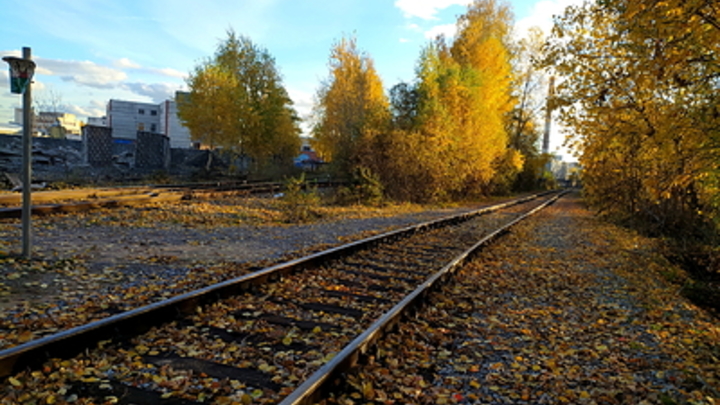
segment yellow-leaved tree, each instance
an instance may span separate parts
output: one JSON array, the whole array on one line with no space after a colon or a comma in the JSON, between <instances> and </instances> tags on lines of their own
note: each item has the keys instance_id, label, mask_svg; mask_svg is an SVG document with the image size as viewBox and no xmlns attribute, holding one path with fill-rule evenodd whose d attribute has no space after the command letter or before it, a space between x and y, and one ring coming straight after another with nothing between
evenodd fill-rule
<instances>
[{"instance_id":1,"label":"yellow-leaved tree","mask_svg":"<svg viewBox=\"0 0 720 405\"><path fill-rule=\"evenodd\" d=\"M468 157L475 168L472 177L468 179L468 192L476 188L478 183L484 187L494 179L501 177L511 177L521 169L523 160L516 151L509 149L509 140L506 122L515 102L512 94L514 73L511 62L513 15L508 4L499 0L476 0L468 6L468 11L458 19L458 33L451 47L453 58L466 69L472 69L478 76L477 94L472 107L473 119L468 127L463 148L470 151Z\"/></svg>"},{"instance_id":2,"label":"yellow-leaved tree","mask_svg":"<svg viewBox=\"0 0 720 405\"><path fill-rule=\"evenodd\" d=\"M580 150L587 198L602 211L655 232L696 234L720 214L718 181L720 174L720 113L718 109L720 68L720 26L717 19L717 4L703 0L669 0L650 4L628 0L608 0L571 8L556 20L548 62L564 79L558 88L558 101L561 107L561 117L575 132L576 148Z\"/></svg>"},{"instance_id":3,"label":"yellow-leaved tree","mask_svg":"<svg viewBox=\"0 0 720 405\"><path fill-rule=\"evenodd\" d=\"M389 189L403 198L421 201L449 199L487 192L500 167L517 167L522 165L522 155L509 151L506 118L513 106L511 56L509 49L509 35L512 19L508 6L492 0L476 0L469 7L467 13L459 17L457 38L450 44L441 36L425 47L418 62L416 83L411 86L404 84L395 87L392 99L396 127L388 142L393 158Z\"/></svg>"},{"instance_id":4,"label":"yellow-leaved tree","mask_svg":"<svg viewBox=\"0 0 720 405\"><path fill-rule=\"evenodd\" d=\"M315 123L313 129L314 145L323 158L331 163L336 173L348 179L357 168L366 168L377 172L386 158L383 148L378 146L383 142L382 138L389 130L389 103L384 91L381 80L374 67L373 60L357 48L356 38L341 38L332 48L329 62L330 74L319 90L315 107Z\"/></svg>"},{"instance_id":5,"label":"yellow-leaved tree","mask_svg":"<svg viewBox=\"0 0 720 405\"><path fill-rule=\"evenodd\" d=\"M214 56L196 67L187 80L190 93L178 102L179 115L184 125L188 127L194 140L213 147L219 147L250 157L256 171L270 164L290 166L300 147L298 119L273 59L267 51L253 44L249 38L236 35L231 29L226 40L221 41Z\"/></svg>"}]
</instances>

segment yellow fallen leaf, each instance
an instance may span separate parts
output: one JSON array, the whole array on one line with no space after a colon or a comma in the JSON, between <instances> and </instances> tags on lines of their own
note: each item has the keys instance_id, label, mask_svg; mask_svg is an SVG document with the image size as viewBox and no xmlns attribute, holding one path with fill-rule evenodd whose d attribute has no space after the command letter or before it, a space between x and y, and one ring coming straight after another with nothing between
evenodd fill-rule
<instances>
[{"instance_id":1,"label":"yellow fallen leaf","mask_svg":"<svg viewBox=\"0 0 720 405\"><path fill-rule=\"evenodd\" d=\"M34 336L31 330L26 330L18 334L17 340L21 343L24 343L29 341L33 339Z\"/></svg>"}]
</instances>

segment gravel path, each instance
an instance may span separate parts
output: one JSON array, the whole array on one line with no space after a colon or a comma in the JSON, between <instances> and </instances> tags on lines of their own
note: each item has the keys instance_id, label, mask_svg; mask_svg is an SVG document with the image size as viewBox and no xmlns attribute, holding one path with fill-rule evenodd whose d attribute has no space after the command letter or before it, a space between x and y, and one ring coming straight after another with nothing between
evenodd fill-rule
<instances>
[{"instance_id":1,"label":"gravel path","mask_svg":"<svg viewBox=\"0 0 720 405\"><path fill-rule=\"evenodd\" d=\"M393 209L331 215L313 223L289 225L276 221L233 219L255 209L273 213L267 199L227 199L213 202L194 202L166 207L149 207L139 210L130 209L100 210L82 214L38 218L34 223L35 231L33 261L29 263L0 255L0 348L28 341L56 331L108 316L118 311L130 309L245 274L254 269L379 233L473 209L473 207L419 211L417 206L409 214ZM20 252L20 227L17 221L0 222L0 248Z\"/></svg>"},{"instance_id":2,"label":"gravel path","mask_svg":"<svg viewBox=\"0 0 720 405\"><path fill-rule=\"evenodd\" d=\"M322 222L289 226L255 226L251 225L208 229L195 229L178 226L165 228L137 228L125 229L101 225L93 228L79 229L68 229L56 228L44 231L36 238L36 251L39 257L60 257L77 254L84 256L91 267L97 267L131 262L153 257L173 257L176 262L184 264L198 264L209 265L221 262L244 262L279 258L290 252L306 249L319 245L333 245L357 238L368 232L382 232L446 216L456 212L466 212L468 208L436 210L398 216L342 220L327 220Z\"/></svg>"}]
</instances>

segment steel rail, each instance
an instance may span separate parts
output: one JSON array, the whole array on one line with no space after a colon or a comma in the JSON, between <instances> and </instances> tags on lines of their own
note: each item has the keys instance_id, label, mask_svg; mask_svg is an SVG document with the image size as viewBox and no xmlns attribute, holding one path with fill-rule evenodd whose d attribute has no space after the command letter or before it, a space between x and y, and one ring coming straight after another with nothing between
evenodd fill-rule
<instances>
[{"instance_id":1,"label":"steel rail","mask_svg":"<svg viewBox=\"0 0 720 405\"><path fill-rule=\"evenodd\" d=\"M47 215L55 213L61 213L87 211L99 208L115 208L121 206L134 206L160 202L175 202L205 194L224 193L245 193L249 194L272 193L279 191L283 188L283 183L267 183L234 183L230 184L220 183L211 184L205 183L193 186L187 185L179 185L155 186L151 188L121 189L117 191L107 190L76 192L49 192L41 197L35 196L33 201L48 201L73 198L77 196L86 197L83 201L64 202L53 204L38 204L31 207L32 215ZM21 207L14 206L0 208L0 218L20 218L22 211ZM0 201L9 201L7 197L0 196Z\"/></svg>"},{"instance_id":2,"label":"steel rail","mask_svg":"<svg viewBox=\"0 0 720 405\"><path fill-rule=\"evenodd\" d=\"M465 221L477 216L529 201L552 192L531 195L464 213L410 226L332 248L307 256L279 264L245 275L115 315L0 351L0 379L27 368L36 369L50 358L69 358L81 352L100 341L111 340L120 341L143 333L151 328L171 321L194 311L196 307L234 295L266 282L279 279L283 276L317 264L348 255L357 251L369 248L375 245L409 236L413 234Z\"/></svg>"},{"instance_id":3,"label":"steel rail","mask_svg":"<svg viewBox=\"0 0 720 405\"><path fill-rule=\"evenodd\" d=\"M310 405L317 402L322 394L329 389L338 376L356 365L364 355L368 353L379 339L396 325L410 311L420 306L424 297L442 282L456 272L463 264L483 247L523 220L531 216L553 203L568 191L563 191L542 204L489 234L454 259L440 270L431 276L400 302L379 318L367 329L346 346L328 362L322 366L289 395L282 400L279 405Z\"/></svg>"}]
</instances>

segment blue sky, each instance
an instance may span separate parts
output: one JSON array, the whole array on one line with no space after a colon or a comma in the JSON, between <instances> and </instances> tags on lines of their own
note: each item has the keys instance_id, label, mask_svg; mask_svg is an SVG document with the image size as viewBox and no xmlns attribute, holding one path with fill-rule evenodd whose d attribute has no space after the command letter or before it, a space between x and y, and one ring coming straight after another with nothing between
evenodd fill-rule
<instances>
[{"instance_id":1,"label":"blue sky","mask_svg":"<svg viewBox=\"0 0 720 405\"><path fill-rule=\"evenodd\" d=\"M328 56L332 44L343 35L355 35L360 48L371 56L386 88L402 81L411 81L420 49L437 33L451 34L457 16L463 13L468 0L124 0L3 0L0 16L0 56L12 55L19 56L22 46L30 46L37 66L32 96L40 103L60 98L62 111L73 113L84 119L88 116L102 116L109 98L159 103L185 87L185 76L199 63L213 54L219 41L225 38L228 28L251 38L254 43L267 49L275 59L285 85L301 117L310 113L314 95L319 85L328 75ZM577 0L511 0L519 33L536 24L549 30L551 16ZM10 94L7 66L0 66L0 124L13 119L13 108L21 106L21 96ZM560 143L554 140L552 149Z\"/></svg>"}]
</instances>

